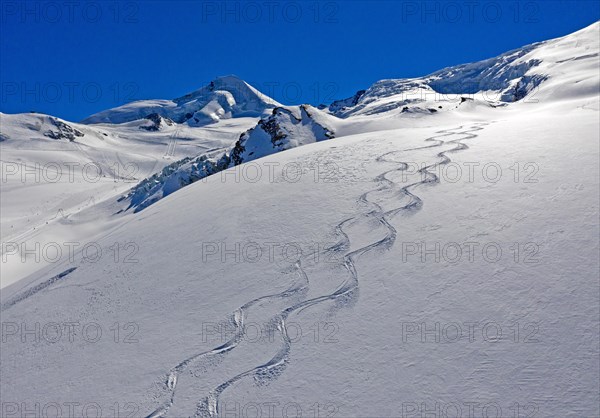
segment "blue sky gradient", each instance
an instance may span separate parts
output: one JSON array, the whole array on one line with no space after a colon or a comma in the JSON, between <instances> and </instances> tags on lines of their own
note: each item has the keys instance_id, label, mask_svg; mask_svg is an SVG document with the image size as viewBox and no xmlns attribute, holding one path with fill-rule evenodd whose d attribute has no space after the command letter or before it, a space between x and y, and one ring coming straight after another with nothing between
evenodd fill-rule
<instances>
[{"instance_id":1,"label":"blue sky gradient","mask_svg":"<svg viewBox=\"0 0 600 418\"><path fill-rule=\"evenodd\" d=\"M527 44L568 34L600 19L600 2L596 0L570 1L306 1L121 1L60 1L42 2L1 0L0 63L1 88L0 111L7 113L38 111L77 121L93 113L134 100L153 98L174 98L197 89L217 76L235 74L284 104L310 103L315 105L350 96L380 79L421 76L447 66L484 59Z\"/></svg>"}]
</instances>

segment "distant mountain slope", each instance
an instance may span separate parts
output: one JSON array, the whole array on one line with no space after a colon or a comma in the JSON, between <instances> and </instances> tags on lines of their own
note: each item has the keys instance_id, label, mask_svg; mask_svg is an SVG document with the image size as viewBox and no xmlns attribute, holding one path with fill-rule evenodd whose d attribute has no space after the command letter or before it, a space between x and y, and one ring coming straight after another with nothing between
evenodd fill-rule
<instances>
[{"instance_id":1,"label":"distant mountain slope","mask_svg":"<svg viewBox=\"0 0 600 418\"><path fill-rule=\"evenodd\" d=\"M496 57L477 62L448 67L423 77L408 79L390 79L378 81L366 90L359 91L353 97L333 102L327 109L334 115L345 118L355 115L365 115L390 111L412 104L446 100L443 96L462 95L472 95L494 103L512 103L528 97L532 100L554 100L575 94L591 95L595 93L594 88L597 84L597 76L594 71L598 64L599 32L600 23L596 22L588 27L563 37L533 44L507 52Z\"/></svg>"},{"instance_id":2,"label":"distant mountain slope","mask_svg":"<svg viewBox=\"0 0 600 418\"><path fill-rule=\"evenodd\" d=\"M332 117L307 104L296 107L278 107L274 109L271 115L262 119L252 128L241 134L237 142L229 150L206 153L193 158L185 158L173 163L154 175L141 182L120 199L129 202L128 209L133 207L135 211L142 210L166 196L190 184L231 167L282 151L300 146L333 138L335 134L330 124Z\"/></svg>"},{"instance_id":3,"label":"distant mountain slope","mask_svg":"<svg viewBox=\"0 0 600 418\"><path fill-rule=\"evenodd\" d=\"M151 114L157 114L171 119L178 123L185 123L191 126L200 126L215 122L221 119L226 119L238 116L260 116L267 110L282 105L257 90L244 81L235 76L225 76L217 78L202 88L193 92L172 100L140 100L116 108L103 111L86 118L82 123L90 124L99 123L111 123L118 124L144 118Z\"/></svg>"},{"instance_id":4,"label":"distant mountain slope","mask_svg":"<svg viewBox=\"0 0 600 418\"><path fill-rule=\"evenodd\" d=\"M427 116L444 111L454 111L467 101L486 106L499 106L518 101L528 96L544 97L548 100L556 100L565 95L554 95L563 85L567 93L581 90L583 94L594 94L594 87L599 85L598 74L594 70L598 64L599 23L589 27L563 38L529 45L487 60L443 69L423 78L379 81L365 91L361 90L351 98L335 102L325 111L306 105L295 107L276 107L270 116L264 116L255 127L243 133L231 149L225 152L199 155L195 158L187 158L171 165L133 188L125 197L136 211L140 210L183 187L227 168L281 151L334 137L335 125L345 126L331 117L336 116L350 121L352 116L384 116L397 113L408 116ZM193 100L202 94L187 95L184 100ZM545 80L544 96L537 91ZM572 53L581 54L578 59L569 59Z\"/></svg>"}]
</instances>

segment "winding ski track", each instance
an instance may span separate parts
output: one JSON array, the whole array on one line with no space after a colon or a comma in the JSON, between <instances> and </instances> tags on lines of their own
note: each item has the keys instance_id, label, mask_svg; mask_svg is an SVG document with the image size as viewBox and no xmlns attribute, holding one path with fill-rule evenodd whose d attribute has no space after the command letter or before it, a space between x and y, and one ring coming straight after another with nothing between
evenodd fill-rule
<instances>
[{"instance_id":1,"label":"winding ski track","mask_svg":"<svg viewBox=\"0 0 600 418\"><path fill-rule=\"evenodd\" d=\"M194 417L208 417L213 418L219 416L219 400L224 391L239 381L249 376L270 378L283 372L291 351L292 343L287 330L286 321L292 313L299 313L308 307L350 295L359 288L359 276L356 263L361 255L377 249L388 249L392 247L397 237L397 231L390 222L390 218L402 212L421 210L423 203L422 199L410 191L419 186L439 182L439 177L430 171L451 161L447 154L469 149L462 141L478 137L473 132L480 131L489 122L478 122L465 129L463 125L453 128L439 131L433 136L426 138L425 142L436 142L430 145L387 152L376 158L377 162L398 164L398 167L385 171L374 178L377 187L360 195L356 202L369 208L368 212L363 212L339 222L335 227L335 233L341 237L340 241L322 252L343 253L351 248L351 238L344 228L348 224L361 218L371 217L386 229L386 233L383 238L355 250L347 252L343 255L343 266L349 275L332 293L300 301L278 313L272 320L276 323L281 339L281 345L277 352L269 361L238 374L215 387L197 405ZM182 361L169 372L165 384L171 396L167 402L150 414L148 418L164 417L174 402L178 376L190 363L203 357L229 352L235 348L243 337L245 314L247 310L261 301L273 298L286 298L310 286L309 278L301 267L301 260L298 260L295 266L304 284L294 284L285 291L275 294L263 296L249 301L232 314L232 320L236 327L236 334L224 344L211 350L196 354ZM398 189L400 196L410 198L408 203L386 211L378 204L368 199L371 193L398 188L398 184L386 176L391 173L405 171L410 167L407 162L388 159L390 155L441 147L445 144L454 144L454 147L436 154L437 162L422 167L415 173L421 174L421 180L406 185ZM446 141L438 138L459 135L457 139Z\"/></svg>"},{"instance_id":2,"label":"winding ski track","mask_svg":"<svg viewBox=\"0 0 600 418\"><path fill-rule=\"evenodd\" d=\"M282 292L263 296L256 298L244 304L231 314L231 320L235 327L235 332L232 338L223 344L210 350L195 354L183 360L170 370L164 383L169 394L169 399L155 410L147 416L149 418L164 417L174 403L177 383L179 375L193 362L205 357L213 356L229 352L235 348L243 338L246 311L251 307L263 301L275 298L287 298L307 288L308 284L308 278L302 269L300 262L297 262L295 267L303 282L293 284L288 288Z\"/></svg>"}]
</instances>

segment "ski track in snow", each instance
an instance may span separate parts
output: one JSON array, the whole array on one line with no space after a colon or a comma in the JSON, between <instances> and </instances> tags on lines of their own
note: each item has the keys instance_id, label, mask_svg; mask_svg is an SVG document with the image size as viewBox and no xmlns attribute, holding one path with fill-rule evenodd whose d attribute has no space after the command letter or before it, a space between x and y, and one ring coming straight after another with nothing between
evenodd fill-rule
<instances>
[{"instance_id":1,"label":"ski track in snow","mask_svg":"<svg viewBox=\"0 0 600 418\"><path fill-rule=\"evenodd\" d=\"M279 293L258 297L246 303L235 311L231 316L231 320L235 326L235 333L233 337L223 344L210 350L195 354L182 361L169 371L165 384L167 389L170 394L169 400L150 414L147 418L164 417L175 401L176 386L179 375L193 362L202 358L227 353L236 347L242 339L244 331L244 322L246 315L246 311L251 307L265 300L277 298L287 298L307 288L308 284L308 278L302 268L299 260L295 266L296 269L303 282L293 284L287 289Z\"/></svg>"},{"instance_id":2,"label":"ski track in snow","mask_svg":"<svg viewBox=\"0 0 600 418\"><path fill-rule=\"evenodd\" d=\"M359 286L359 276L355 263L361 255L376 249L391 249L398 233L390 223L390 218L402 212L422 209L423 201L409 190L425 184L439 183L439 177L430 171L451 161L447 154L469 149L462 141L478 137L473 132L481 130L490 122L479 122L466 129L462 126L439 131L424 141L436 143L431 145L387 152L376 158L376 162L394 163L400 166L386 171L373 178L378 185L375 189L363 193L357 200L359 204L371 208L367 213L363 212L339 222L335 227L335 233L341 237L339 242L323 251L325 253L340 253L350 249L351 239L344 229L346 225L361 218L374 218L387 231L384 237L370 244L344 254L343 259L343 267L347 270L348 276L333 293L301 301L283 310L271 320L276 323L282 342L279 350L269 361L238 374L222 383L212 390L197 405L194 417L207 417L214 418L219 416L219 398L225 390L246 377L253 376L257 380L275 378L284 371L290 353L292 344L287 332L286 321L290 314L299 313L307 308L324 302L352 296ZM308 288L310 281L301 266L301 260L298 260L295 267L302 280L303 284L294 284L284 292L263 296L249 301L232 314L232 320L236 328L235 335L227 342L211 350L196 354L182 361L169 372L165 385L170 396L168 401L151 413L148 418L165 417L174 403L178 376L193 362L203 357L229 353L237 346L242 339L244 331L244 320L248 309L262 301L274 298L286 298ZM402 187L397 192L410 199L407 204L386 211L378 204L367 198L372 193L394 189L399 185L386 177L389 173L406 171L409 163L387 159L390 155L444 146L444 144L455 144L453 148L437 153L438 161L420 168L417 172L423 179ZM447 141L438 138L458 135L462 137ZM307 257L315 255L310 253Z\"/></svg>"},{"instance_id":3,"label":"ski track in snow","mask_svg":"<svg viewBox=\"0 0 600 418\"><path fill-rule=\"evenodd\" d=\"M10 299L6 302L0 307L0 313L20 302L44 290L56 282L60 280L78 268L76 267L72 267L36 285L29 289L23 291L19 293L15 296Z\"/></svg>"}]
</instances>

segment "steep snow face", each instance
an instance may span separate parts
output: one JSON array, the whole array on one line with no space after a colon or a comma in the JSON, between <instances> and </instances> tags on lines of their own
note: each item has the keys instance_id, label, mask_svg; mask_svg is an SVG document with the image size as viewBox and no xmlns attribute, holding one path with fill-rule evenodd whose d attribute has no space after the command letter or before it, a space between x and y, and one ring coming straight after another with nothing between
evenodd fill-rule
<instances>
[{"instance_id":1,"label":"steep snow face","mask_svg":"<svg viewBox=\"0 0 600 418\"><path fill-rule=\"evenodd\" d=\"M243 133L233 147L227 150L205 153L193 158L187 158L177 161L166 167L161 171L144 180L134 187L124 196L119 200L128 202L127 209L133 208L136 212L142 210L183 187L234 166L285 150L320 141L333 138L334 132L329 123L333 122L332 117L309 105L302 105L298 107L278 107L274 109L271 115L258 121L257 125Z\"/></svg>"},{"instance_id":2,"label":"steep snow face","mask_svg":"<svg viewBox=\"0 0 600 418\"><path fill-rule=\"evenodd\" d=\"M510 102L516 101L520 98L510 94L510 88L523 77L532 68L540 64L541 60L533 58L527 55L536 49L540 44L533 44L503 54L497 57L474 63L465 64L440 70L428 76L424 80L432 89L441 94L474 94L480 92L497 92L500 96L500 100ZM539 82L543 81L543 76L539 78Z\"/></svg>"},{"instance_id":3,"label":"steep snow face","mask_svg":"<svg viewBox=\"0 0 600 418\"><path fill-rule=\"evenodd\" d=\"M600 62L599 52L600 48L600 21L574 33L561 38L540 43L539 47L526 58L538 60L539 64L527 72L524 78L545 77L545 81L538 86L527 99L528 101L543 102L570 100L581 98L596 98L599 92L598 88L600 77L598 69ZM515 89L526 89L531 85L521 79L520 83L515 84Z\"/></svg>"},{"instance_id":4,"label":"steep snow face","mask_svg":"<svg viewBox=\"0 0 600 418\"><path fill-rule=\"evenodd\" d=\"M352 107L356 105L361 97L365 94L366 90L359 90L355 95L349 98L335 101L329 106L322 105L318 108L323 109L328 108L332 113L337 114L337 112L343 110L343 109Z\"/></svg>"},{"instance_id":5,"label":"steep snow face","mask_svg":"<svg viewBox=\"0 0 600 418\"><path fill-rule=\"evenodd\" d=\"M263 115L265 111L282 105L257 90L244 81L234 76L226 76L217 78L207 85L198 90L173 100L145 100L133 102L122 106L95 114L85 119L83 123L89 124L102 123L111 123L118 124L144 118L151 114L157 114L171 119L178 123L186 123L191 126L201 126L221 120L241 116L257 117Z\"/></svg>"},{"instance_id":6,"label":"steep snow face","mask_svg":"<svg viewBox=\"0 0 600 418\"><path fill-rule=\"evenodd\" d=\"M596 93L593 89L598 83L598 75L592 70L598 66L599 32L600 23L596 22L590 26L567 36L526 46L486 60L446 68L435 72L427 76L413 79L391 79L378 81L365 91L360 91L351 98L332 103L328 109L331 113L344 118L355 115L365 115L387 112L414 104L426 107L434 102L443 103L453 100L447 96L466 95L496 104L516 102L526 98L530 100L556 100L577 95L592 95Z\"/></svg>"},{"instance_id":7,"label":"steep snow face","mask_svg":"<svg viewBox=\"0 0 600 418\"><path fill-rule=\"evenodd\" d=\"M422 80L401 80L388 79L378 81L365 91L357 93L351 98L336 102L329 107L329 111L336 116L343 118L360 115L366 116L388 112L394 110L399 110L416 106L422 110L432 106L440 100L436 97L436 92Z\"/></svg>"}]
</instances>

